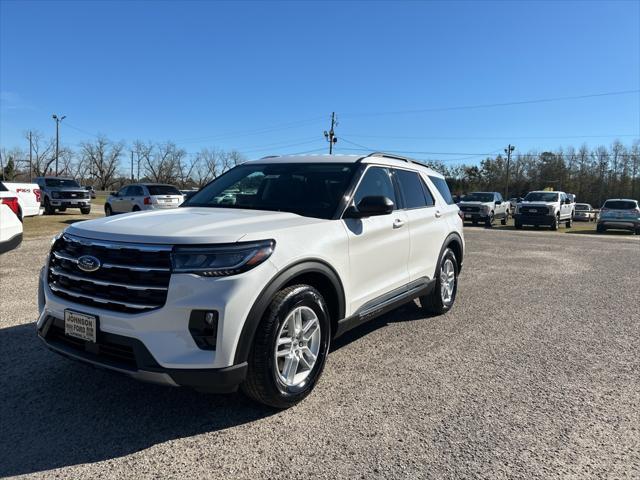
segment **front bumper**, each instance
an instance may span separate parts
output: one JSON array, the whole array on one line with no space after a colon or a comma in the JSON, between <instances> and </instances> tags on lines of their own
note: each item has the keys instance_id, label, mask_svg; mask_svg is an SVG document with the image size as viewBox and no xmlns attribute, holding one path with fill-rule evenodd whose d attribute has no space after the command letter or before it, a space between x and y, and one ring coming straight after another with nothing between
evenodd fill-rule
<instances>
[{"instance_id":1,"label":"front bumper","mask_svg":"<svg viewBox=\"0 0 640 480\"><path fill-rule=\"evenodd\" d=\"M488 214L483 212L463 212L465 211L461 212L463 215L463 221L480 221L485 222L488 218Z\"/></svg>"},{"instance_id":2,"label":"front bumper","mask_svg":"<svg viewBox=\"0 0 640 480\"><path fill-rule=\"evenodd\" d=\"M91 206L90 199L55 199L51 198L50 201L50 205L54 207L80 208Z\"/></svg>"},{"instance_id":3,"label":"front bumper","mask_svg":"<svg viewBox=\"0 0 640 480\"><path fill-rule=\"evenodd\" d=\"M515 221L523 225L544 225L551 226L556 220L556 216L547 214L543 215L531 215L527 214L517 213L514 216Z\"/></svg>"},{"instance_id":4,"label":"front bumper","mask_svg":"<svg viewBox=\"0 0 640 480\"><path fill-rule=\"evenodd\" d=\"M169 386L185 386L213 393L228 393L236 390L238 386L246 377L247 362L229 367L216 369L178 369L161 367L141 341L131 338L100 331L95 344L64 335L64 323L61 319L47 315L42 322L38 323L38 335L49 349L71 359L88 363L99 368L103 368L125 374L139 380Z\"/></svg>"}]
</instances>

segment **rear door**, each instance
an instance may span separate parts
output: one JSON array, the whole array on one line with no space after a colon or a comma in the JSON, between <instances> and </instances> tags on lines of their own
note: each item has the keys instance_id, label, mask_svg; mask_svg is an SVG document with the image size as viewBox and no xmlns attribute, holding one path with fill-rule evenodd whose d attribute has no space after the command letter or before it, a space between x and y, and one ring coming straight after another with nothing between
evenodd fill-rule
<instances>
[{"instance_id":1,"label":"rear door","mask_svg":"<svg viewBox=\"0 0 640 480\"><path fill-rule=\"evenodd\" d=\"M390 214L357 219L351 218L343 219L348 236L351 295L351 311L355 311L371 300L375 300L395 289L409 283L408 263L410 247L408 220L406 212L397 208L399 199L394 186L391 169L385 167L370 166L364 174L354 194L353 204L357 205L365 196L386 196L394 202L396 209Z\"/></svg>"},{"instance_id":2,"label":"rear door","mask_svg":"<svg viewBox=\"0 0 640 480\"><path fill-rule=\"evenodd\" d=\"M418 172L396 168L395 173L403 201L402 206L408 218L410 240L408 266L408 270L411 282L426 276L429 280L433 279L441 247L448 232L446 221L441 221L436 216L435 198Z\"/></svg>"},{"instance_id":3,"label":"rear door","mask_svg":"<svg viewBox=\"0 0 640 480\"><path fill-rule=\"evenodd\" d=\"M138 185L130 186L127 193L127 197L130 202L130 209L132 212L134 208L137 207L140 209L144 209L144 203L145 193L143 187Z\"/></svg>"}]
</instances>

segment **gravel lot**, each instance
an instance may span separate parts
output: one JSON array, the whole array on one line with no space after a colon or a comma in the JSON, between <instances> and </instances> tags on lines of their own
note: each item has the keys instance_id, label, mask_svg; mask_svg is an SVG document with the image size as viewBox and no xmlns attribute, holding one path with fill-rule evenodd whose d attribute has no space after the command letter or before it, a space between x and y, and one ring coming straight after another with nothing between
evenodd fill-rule
<instances>
[{"instance_id":1,"label":"gravel lot","mask_svg":"<svg viewBox=\"0 0 640 480\"><path fill-rule=\"evenodd\" d=\"M455 309L441 318L424 318L412 304L366 325L337 341L318 388L306 401L289 411L277 412L255 405L241 396L209 396L186 390L157 387L75 363L47 351L35 336L36 276L49 244L49 239L26 240L20 249L0 257L0 476L25 475L40 478L250 478L517 478L640 478L640 237L624 236L560 235L544 231L492 231L471 227L467 231L467 254Z\"/></svg>"}]
</instances>

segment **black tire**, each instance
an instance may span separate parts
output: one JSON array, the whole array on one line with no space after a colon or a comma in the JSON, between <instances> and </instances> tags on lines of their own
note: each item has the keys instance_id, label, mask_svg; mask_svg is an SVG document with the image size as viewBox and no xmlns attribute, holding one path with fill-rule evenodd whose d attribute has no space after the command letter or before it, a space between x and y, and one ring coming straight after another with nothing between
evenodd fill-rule
<instances>
[{"instance_id":1,"label":"black tire","mask_svg":"<svg viewBox=\"0 0 640 480\"><path fill-rule=\"evenodd\" d=\"M515 229L520 230L523 228L523 225L516 219L514 223L515 227Z\"/></svg>"},{"instance_id":2,"label":"black tire","mask_svg":"<svg viewBox=\"0 0 640 480\"><path fill-rule=\"evenodd\" d=\"M606 227L600 224L598 224L596 228L596 230L598 233L602 233L606 232Z\"/></svg>"},{"instance_id":3,"label":"black tire","mask_svg":"<svg viewBox=\"0 0 640 480\"><path fill-rule=\"evenodd\" d=\"M560 221L559 216L556 216L555 219L550 226L551 230L557 231L558 229L559 231Z\"/></svg>"},{"instance_id":4,"label":"black tire","mask_svg":"<svg viewBox=\"0 0 640 480\"><path fill-rule=\"evenodd\" d=\"M455 302L457 292L459 267L454 252L448 248L444 251L436 272L436 283L433 291L428 295L420 297L420 303L424 311L433 315L440 315L449 311L453 306ZM448 260L452 260L454 271L454 281L453 290L450 300L446 302L443 300L441 272L443 266Z\"/></svg>"},{"instance_id":5,"label":"black tire","mask_svg":"<svg viewBox=\"0 0 640 480\"><path fill-rule=\"evenodd\" d=\"M321 294L311 286L301 284L285 288L276 294L257 328L248 361L248 370L246 380L241 384L241 389L247 396L260 403L273 407L282 409L291 407L304 399L311 392L321 375L329 349L331 332L331 326L326 304ZM299 306L309 307L316 314L320 327L320 346L316 360L309 374L301 384L293 386L287 386L279 377L276 371L277 367L274 353L279 332L289 313Z\"/></svg>"},{"instance_id":6,"label":"black tire","mask_svg":"<svg viewBox=\"0 0 640 480\"><path fill-rule=\"evenodd\" d=\"M67 208L68 207L59 207L58 210L60 212L66 212Z\"/></svg>"},{"instance_id":7,"label":"black tire","mask_svg":"<svg viewBox=\"0 0 640 480\"><path fill-rule=\"evenodd\" d=\"M55 212L55 210L51 205L48 197L45 196L44 203L44 214L47 215L53 215Z\"/></svg>"},{"instance_id":8,"label":"black tire","mask_svg":"<svg viewBox=\"0 0 640 480\"><path fill-rule=\"evenodd\" d=\"M106 217L113 215L112 207L108 204L105 204L104 211L105 209L105 216L108 216Z\"/></svg>"},{"instance_id":9,"label":"black tire","mask_svg":"<svg viewBox=\"0 0 640 480\"><path fill-rule=\"evenodd\" d=\"M567 228L572 228L573 224L573 217L571 217L566 221L565 226Z\"/></svg>"},{"instance_id":10,"label":"black tire","mask_svg":"<svg viewBox=\"0 0 640 480\"><path fill-rule=\"evenodd\" d=\"M133 207L132 212L136 212L140 211L140 209L137 205Z\"/></svg>"},{"instance_id":11,"label":"black tire","mask_svg":"<svg viewBox=\"0 0 640 480\"><path fill-rule=\"evenodd\" d=\"M85 207L87 208L82 208L80 209L82 214L85 215L89 214L91 210L91 207Z\"/></svg>"},{"instance_id":12,"label":"black tire","mask_svg":"<svg viewBox=\"0 0 640 480\"><path fill-rule=\"evenodd\" d=\"M495 219L493 211L491 212L485 221L485 227L488 228L492 228Z\"/></svg>"},{"instance_id":13,"label":"black tire","mask_svg":"<svg viewBox=\"0 0 640 480\"><path fill-rule=\"evenodd\" d=\"M507 225L508 219L508 213L505 213L505 215L501 220L501 225L503 226Z\"/></svg>"}]
</instances>

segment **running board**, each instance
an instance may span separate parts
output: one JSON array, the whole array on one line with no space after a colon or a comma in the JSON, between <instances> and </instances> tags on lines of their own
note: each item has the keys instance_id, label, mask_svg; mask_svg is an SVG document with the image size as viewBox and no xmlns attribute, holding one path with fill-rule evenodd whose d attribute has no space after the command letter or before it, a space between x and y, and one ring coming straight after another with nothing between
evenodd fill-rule
<instances>
[{"instance_id":1,"label":"running board","mask_svg":"<svg viewBox=\"0 0 640 480\"><path fill-rule=\"evenodd\" d=\"M338 321L338 326L335 337L337 337L354 328L392 310L421 296L430 294L433 290L435 286L435 279L431 280L426 277L418 279L366 303L350 316Z\"/></svg>"}]
</instances>

